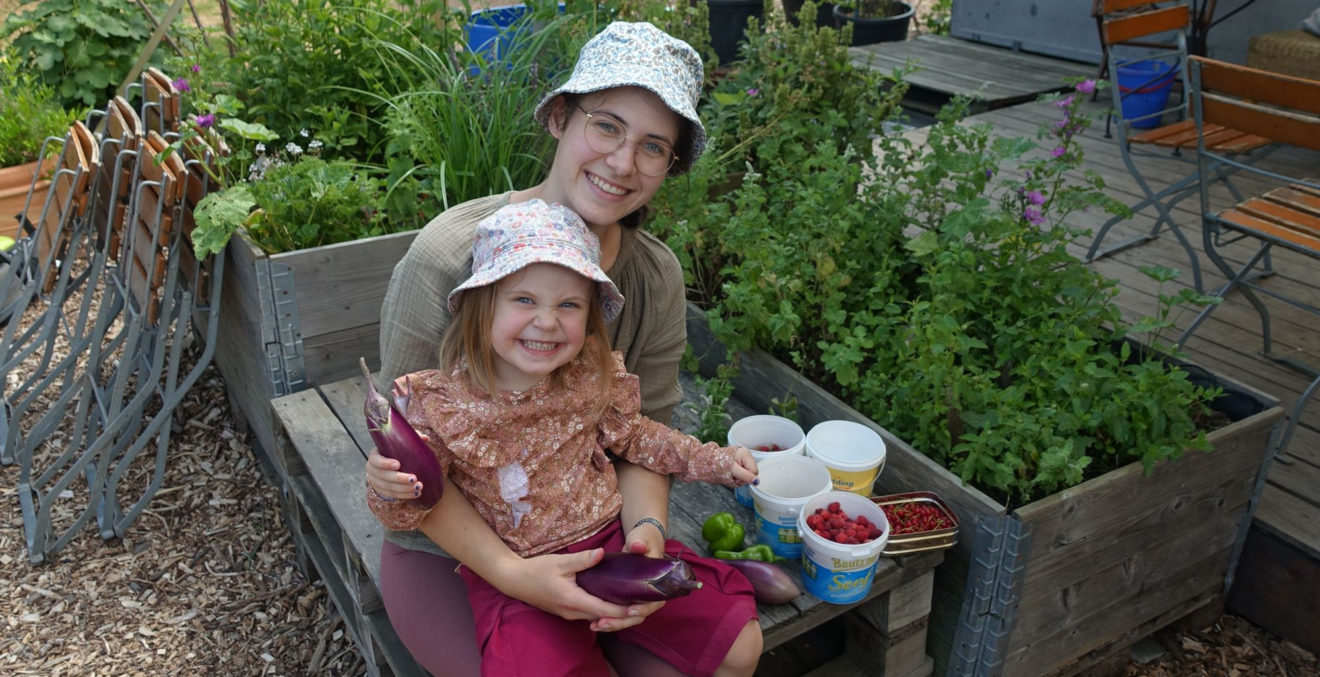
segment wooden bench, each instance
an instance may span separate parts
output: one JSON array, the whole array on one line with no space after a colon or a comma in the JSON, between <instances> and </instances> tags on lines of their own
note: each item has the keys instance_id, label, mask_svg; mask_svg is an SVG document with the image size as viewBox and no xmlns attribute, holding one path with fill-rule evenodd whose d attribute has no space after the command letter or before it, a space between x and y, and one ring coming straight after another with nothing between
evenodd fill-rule
<instances>
[{"instance_id":1,"label":"wooden bench","mask_svg":"<svg viewBox=\"0 0 1320 677\"><path fill-rule=\"evenodd\" d=\"M372 445L362 417L366 383L358 376L273 399L278 448L272 453L286 520L297 544L300 568L310 575L309 563L324 581L364 659L369 675L424 675L393 631L381 601L379 556L383 529L365 505L363 463ZM762 606L759 611L767 652L830 620L848 612L845 654L829 665L828 675L930 675L934 665L925 654L927 616L930 609L934 567L943 560L941 551L894 559L882 558L868 600L849 606L827 604L805 593L791 604ZM670 535L706 554L699 525L712 511L729 510L751 531L752 511L737 503L728 489L707 484L678 482L671 493ZM679 426L691 431L696 418L689 408L677 417ZM693 383L684 379L689 401L698 401ZM749 413L735 402L729 407L736 418ZM788 563L789 574L798 580L799 564ZM766 674L775 674L766 660Z\"/></svg>"}]
</instances>

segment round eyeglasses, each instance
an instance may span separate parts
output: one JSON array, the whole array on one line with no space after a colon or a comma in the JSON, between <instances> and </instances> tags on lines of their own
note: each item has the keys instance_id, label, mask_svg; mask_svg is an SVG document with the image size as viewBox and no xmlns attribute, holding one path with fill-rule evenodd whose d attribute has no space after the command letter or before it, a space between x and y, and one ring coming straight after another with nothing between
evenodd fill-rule
<instances>
[{"instance_id":1,"label":"round eyeglasses","mask_svg":"<svg viewBox=\"0 0 1320 677\"><path fill-rule=\"evenodd\" d=\"M589 112L579 107L585 115L584 135L588 146L595 152L605 154L613 153L630 140L635 140L634 162L637 169L641 174L652 177L665 176L678 158L672 147L665 141L653 138L634 139L628 132L626 125L610 114L599 112Z\"/></svg>"}]
</instances>

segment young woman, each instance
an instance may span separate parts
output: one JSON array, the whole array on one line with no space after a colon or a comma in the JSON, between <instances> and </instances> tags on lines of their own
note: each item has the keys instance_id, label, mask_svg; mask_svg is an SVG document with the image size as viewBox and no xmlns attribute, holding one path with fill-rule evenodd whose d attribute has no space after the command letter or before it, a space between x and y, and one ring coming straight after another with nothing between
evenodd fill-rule
<instances>
[{"instance_id":1,"label":"young woman","mask_svg":"<svg viewBox=\"0 0 1320 677\"><path fill-rule=\"evenodd\" d=\"M706 134L695 111L704 76L699 55L688 45L645 23L615 23L585 44L569 80L545 96L533 114L559 142L546 180L528 189L473 200L445 211L423 229L396 268L382 308L380 381L386 384L403 374L435 365L441 337L450 319L444 299L470 273L471 245L477 222L504 205L536 199L562 204L580 215L601 243L601 266L631 303L605 328L613 348L623 354L625 367L640 378L642 414L665 423L682 396L677 381L678 363L686 344L684 291L680 266L665 244L638 227L641 212L667 177L683 173L701 156ZM382 546L382 592L386 608L406 647L433 674L477 675L480 659L464 583L455 571L457 563L420 531L393 531ZM636 625L663 606L659 603L621 607L593 597L576 586L573 575L595 562L586 553L529 557L521 570L484 576L501 590L560 617L592 619L593 629L614 632ZM624 461L616 462L627 550L658 556L665 550L662 529L667 523L668 478ZM368 483L381 497L407 500L421 492L414 478L398 471L397 463L373 452L367 462ZM630 644L604 642L608 659L624 674L679 674L673 667ZM478 535L498 553L502 542L469 506L453 516L464 531Z\"/></svg>"},{"instance_id":2,"label":"young woman","mask_svg":"<svg viewBox=\"0 0 1320 677\"><path fill-rule=\"evenodd\" d=\"M593 562L624 544L619 514L622 503L607 450L649 469L685 479L739 486L754 481L756 465L748 449L706 444L641 415L638 382L609 348L604 326L624 307L623 296L600 268L598 241L571 210L536 199L503 207L477 225L472 275L447 296L453 318L441 344L441 367L398 377L394 387L409 390L407 418L435 449L450 487L430 512L366 493L373 511L392 529L419 527L466 563L472 562L489 573L517 567L517 560L549 552L586 553ZM752 675L763 646L750 584L723 561L701 558L677 541L666 542L665 554L685 560L703 586L670 602L637 627L618 632L619 640L644 647L689 675ZM523 602L488 582L481 571L460 567L475 614L482 675L611 675L590 622L566 619ZM508 548L475 544L454 526L454 510L474 509Z\"/></svg>"}]
</instances>

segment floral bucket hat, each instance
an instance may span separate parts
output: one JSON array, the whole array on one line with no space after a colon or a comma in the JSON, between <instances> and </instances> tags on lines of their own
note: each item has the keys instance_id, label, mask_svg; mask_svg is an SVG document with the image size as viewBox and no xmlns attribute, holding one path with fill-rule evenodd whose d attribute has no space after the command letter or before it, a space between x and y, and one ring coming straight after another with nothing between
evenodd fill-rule
<instances>
[{"instance_id":1,"label":"floral bucket hat","mask_svg":"<svg viewBox=\"0 0 1320 677\"><path fill-rule=\"evenodd\" d=\"M583 46L571 75L565 83L545 96L534 110L534 118L546 127L553 99L563 93L583 94L626 86L642 87L659 96L666 105L690 124L689 147L677 151L678 157L670 172L671 177L685 173L701 155L706 145L706 132L696 112L704 78L701 56L690 45L669 35L647 22L613 22Z\"/></svg>"},{"instance_id":2,"label":"floral bucket hat","mask_svg":"<svg viewBox=\"0 0 1320 677\"><path fill-rule=\"evenodd\" d=\"M600 267L600 242L576 213L559 204L549 204L538 198L527 202L511 204L501 208L478 223L473 248L472 275L448 295L449 312L456 312L461 293L465 290L492 284L534 263L552 263L568 268L598 283L605 323L610 322L623 306L624 298L615 285Z\"/></svg>"}]
</instances>

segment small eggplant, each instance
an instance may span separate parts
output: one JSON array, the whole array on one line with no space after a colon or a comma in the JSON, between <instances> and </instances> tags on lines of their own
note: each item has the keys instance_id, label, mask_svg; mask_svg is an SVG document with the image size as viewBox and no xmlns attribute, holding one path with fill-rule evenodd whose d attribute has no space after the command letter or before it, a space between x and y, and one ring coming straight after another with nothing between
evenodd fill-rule
<instances>
[{"instance_id":1,"label":"small eggplant","mask_svg":"<svg viewBox=\"0 0 1320 677\"><path fill-rule=\"evenodd\" d=\"M368 385L368 393L364 408L368 431L380 454L399 461L401 471L414 475L423 485L422 494L415 499L421 508L430 508L438 502L444 489L444 474L435 453L421 438L403 415L410 392L396 390L393 404L378 392L364 359L360 358L360 364Z\"/></svg>"},{"instance_id":2,"label":"small eggplant","mask_svg":"<svg viewBox=\"0 0 1320 677\"><path fill-rule=\"evenodd\" d=\"M577 573L577 582L584 590L601 599L622 605L669 600L687 595L702 586L686 562L675 558L654 558L635 553L607 552L600 563L591 568Z\"/></svg>"},{"instance_id":3,"label":"small eggplant","mask_svg":"<svg viewBox=\"0 0 1320 677\"><path fill-rule=\"evenodd\" d=\"M772 563L746 559L727 559L721 560L742 572L753 586L755 599L760 603L779 604L787 603L800 595L799 589L787 574L778 566Z\"/></svg>"}]
</instances>

